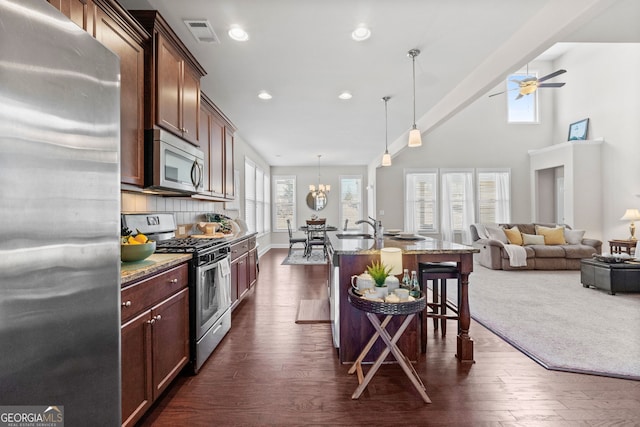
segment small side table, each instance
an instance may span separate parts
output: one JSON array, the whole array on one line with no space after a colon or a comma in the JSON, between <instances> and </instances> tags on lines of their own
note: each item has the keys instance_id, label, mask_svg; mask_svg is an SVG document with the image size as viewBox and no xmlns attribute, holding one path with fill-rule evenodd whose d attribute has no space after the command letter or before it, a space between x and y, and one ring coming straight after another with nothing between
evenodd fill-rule
<instances>
[{"instance_id":1,"label":"small side table","mask_svg":"<svg viewBox=\"0 0 640 427\"><path fill-rule=\"evenodd\" d=\"M610 249L611 254L617 253L621 253L625 252L630 255L632 255L632 250L634 250L637 244L637 240L618 240L614 239L609 241Z\"/></svg>"},{"instance_id":2,"label":"small side table","mask_svg":"<svg viewBox=\"0 0 640 427\"><path fill-rule=\"evenodd\" d=\"M410 361L404 355L396 344L417 313L422 312L426 306L426 299L424 294L418 299L414 301L397 303L388 303L372 301L362 298L354 294L352 289L348 289L348 299L351 305L364 312L375 330L373 335L347 373L352 374L357 371L359 384L351 399L358 399L380 367L387 356L391 352L426 404L431 402L426 392L426 388ZM388 346L382 352L364 377L361 364L364 359L379 337ZM405 319L392 338L385 328L395 315L406 315ZM381 323L378 314L387 315Z\"/></svg>"}]
</instances>

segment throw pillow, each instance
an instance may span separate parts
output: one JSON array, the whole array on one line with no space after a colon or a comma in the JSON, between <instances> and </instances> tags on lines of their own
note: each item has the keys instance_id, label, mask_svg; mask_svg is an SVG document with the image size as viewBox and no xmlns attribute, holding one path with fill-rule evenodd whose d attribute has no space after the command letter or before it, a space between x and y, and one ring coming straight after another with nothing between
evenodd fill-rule
<instances>
[{"instance_id":1,"label":"throw pillow","mask_svg":"<svg viewBox=\"0 0 640 427\"><path fill-rule=\"evenodd\" d=\"M523 243L525 246L528 245L544 245L545 243L545 239L543 235L534 235L522 233Z\"/></svg>"},{"instance_id":2,"label":"throw pillow","mask_svg":"<svg viewBox=\"0 0 640 427\"><path fill-rule=\"evenodd\" d=\"M544 236L544 241L546 245L562 245L566 244L564 236L564 227L560 228L536 227L536 231L538 235Z\"/></svg>"},{"instance_id":3,"label":"throw pillow","mask_svg":"<svg viewBox=\"0 0 640 427\"><path fill-rule=\"evenodd\" d=\"M570 230L565 228L564 233L564 237L568 245L569 244L581 244L583 237L585 233L585 230Z\"/></svg>"},{"instance_id":4,"label":"throw pillow","mask_svg":"<svg viewBox=\"0 0 640 427\"><path fill-rule=\"evenodd\" d=\"M523 245L523 241L522 236L517 226L515 226L510 229L504 229L504 233L505 233L509 241L509 243L522 246Z\"/></svg>"},{"instance_id":5,"label":"throw pillow","mask_svg":"<svg viewBox=\"0 0 640 427\"><path fill-rule=\"evenodd\" d=\"M486 226L486 231L490 239L496 240L506 244L510 243L507 237L503 228L499 227Z\"/></svg>"}]
</instances>

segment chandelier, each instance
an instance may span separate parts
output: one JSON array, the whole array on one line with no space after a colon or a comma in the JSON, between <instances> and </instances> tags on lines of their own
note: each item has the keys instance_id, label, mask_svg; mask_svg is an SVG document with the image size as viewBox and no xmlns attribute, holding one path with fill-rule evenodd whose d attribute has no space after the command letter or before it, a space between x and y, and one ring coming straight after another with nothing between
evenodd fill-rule
<instances>
[{"instance_id":1,"label":"chandelier","mask_svg":"<svg viewBox=\"0 0 640 427\"><path fill-rule=\"evenodd\" d=\"M317 187L313 184L309 185L309 190L313 196L314 197L316 197L321 194L325 194L329 192L330 192L330 185L328 184L321 184L320 181L320 161L321 155L318 155L318 174Z\"/></svg>"}]
</instances>

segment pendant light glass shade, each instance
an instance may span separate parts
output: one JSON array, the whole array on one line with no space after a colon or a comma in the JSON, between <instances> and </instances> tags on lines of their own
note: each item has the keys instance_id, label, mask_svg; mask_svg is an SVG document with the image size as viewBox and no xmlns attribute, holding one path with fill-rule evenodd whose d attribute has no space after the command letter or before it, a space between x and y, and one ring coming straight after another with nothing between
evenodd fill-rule
<instances>
[{"instance_id":1,"label":"pendant light glass shade","mask_svg":"<svg viewBox=\"0 0 640 427\"><path fill-rule=\"evenodd\" d=\"M422 145L420 129L417 129L416 120L415 94L416 93L415 86L415 57L420 54L420 50L416 49L413 49L408 52L408 56L412 57L413 75L413 125L409 135L408 147L418 147Z\"/></svg>"},{"instance_id":2,"label":"pendant light glass shade","mask_svg":"<svg viewBox=\"0 0 640 427\"><path fill-rule=\"evenodd\" d=\"M387 151L385 151L384 156L383 154L381 165L386 167L387 166L391 166L392 164L391 156L389 152Z\"/></svg>"},{"instance_id":3,"label":"pendant light glass shade","mask_svg":"<svg viewBox=\"0 0 640 427\"><path fill-rule=\"evenodd\" d=\"M387 103L390 98L388 95L382 98L385 104L385 152L382 158L381 166L391 166L392 163L391 156L388 150L388 132Z\"/></svg>"},{"instance_id":4,"label":"pendant light glass shade","mask_svg":"<svg viewBox=\"0 0 640 427\"><path fill-rule=\"evenodd\" d=\"M409 135L408 147L418 147L422 145L421 136L420 130L415 127L410 130Z\"/></svg>"}]
</instances>

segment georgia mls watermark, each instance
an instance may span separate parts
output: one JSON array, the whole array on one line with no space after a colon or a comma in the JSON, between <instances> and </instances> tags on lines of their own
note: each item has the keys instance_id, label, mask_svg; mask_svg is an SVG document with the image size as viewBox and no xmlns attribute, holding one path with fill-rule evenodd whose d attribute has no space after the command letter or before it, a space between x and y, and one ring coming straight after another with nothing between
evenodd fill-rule
<instances>
[{"instance_id":1,"label":"georgia mls watermark","mask_svg":"<svg viewBox=\"0 0 640 427\"><path fill-rule=\"evenodd\" d=\"M64 406L48 406L44 405L34 406L17 406L0 406L0 427L64 427Z\"/></svg>"}]
</instances>

